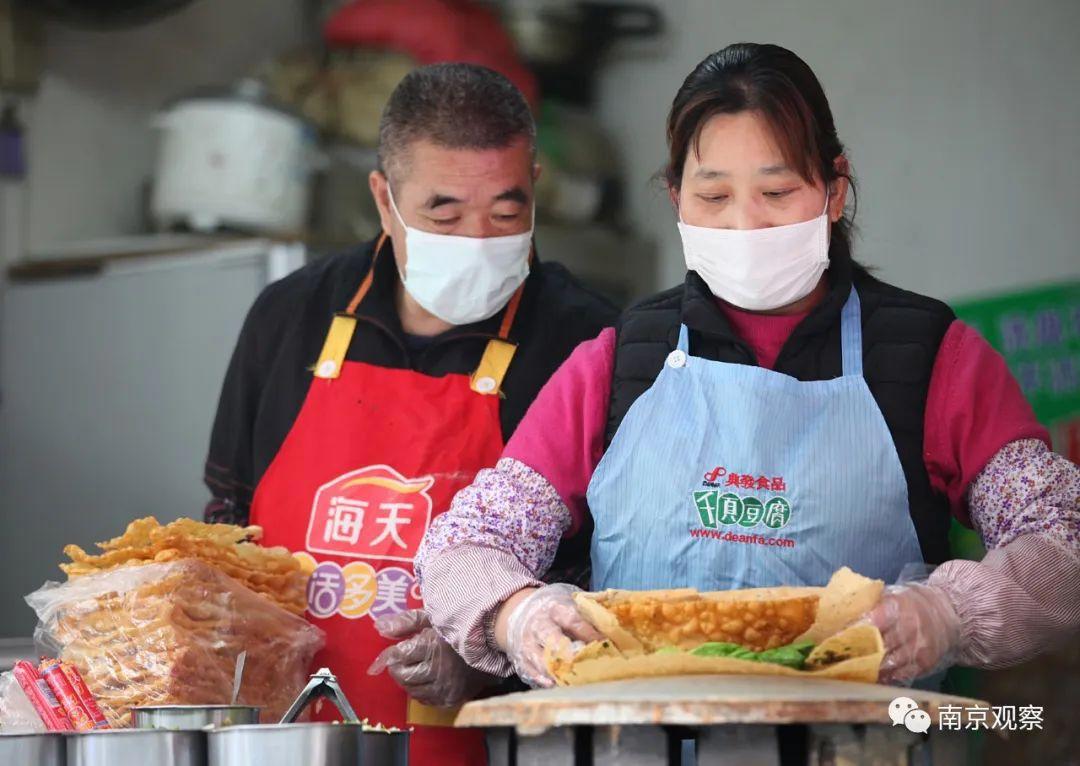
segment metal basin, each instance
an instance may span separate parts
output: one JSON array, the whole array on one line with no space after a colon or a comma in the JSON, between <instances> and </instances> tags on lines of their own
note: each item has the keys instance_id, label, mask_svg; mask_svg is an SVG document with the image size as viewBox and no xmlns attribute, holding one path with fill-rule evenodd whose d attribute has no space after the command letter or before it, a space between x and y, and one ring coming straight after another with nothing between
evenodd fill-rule
<instances>
[{"instance_id":1,"label":"metal basin","mask_svg":"<svg viewBox=\"0 0 1080 766\"><path fill-rule=\"evenodd\" d=\"M361 759L360 763L364 766L408 766L409 760L409 733L404 731L391 733L365 732L361 734Z\"/></svg>"},{"instance_id":2,"label":"metal basin","mask_svg":"<svg viewBox=\"0 0 1080 766\"><path fill-rule=\"evenodd\" d=\"M300 763L309 766L407 766L409 733L365 732L360 724L316 724L284 724L257 726L236 726L208 732L209 766L295 766Z\"/></svg>"},{"instance_id":3,"label":"metal basin","mask_svg":"<svg viewBox=\"0 0 1080 766\"><path fill-rule=\"evenodd\" d=\"M8 734L0 735L0 764L7 766L65 766L65 744L63 735L58 733L28 733L26 734Z\"/></svg>"},{"instance_id":4,"label":"metal basin","mask_svg":"<svg viewBox=\"0 0 1080 766\"><path fill-rule=\"evenodd\" d=\"M243 705L167 705L136 707L132 708L132 729L198 730L208 726L220 727L224 726L258 724L260 707Z\"/></svg>"},{"instance_id":5,"label":"metal basin","mask_svg":"<svg viewBox=\"0 0 1080 766\"><path fill-rule=\"evenodd\" d=\"M121 729L72 734L66 736L67 755L66 766L119 766L128 764L142 766L206 766L206 734L200 731L176 731Z\"/></svg>"}]
</instances>

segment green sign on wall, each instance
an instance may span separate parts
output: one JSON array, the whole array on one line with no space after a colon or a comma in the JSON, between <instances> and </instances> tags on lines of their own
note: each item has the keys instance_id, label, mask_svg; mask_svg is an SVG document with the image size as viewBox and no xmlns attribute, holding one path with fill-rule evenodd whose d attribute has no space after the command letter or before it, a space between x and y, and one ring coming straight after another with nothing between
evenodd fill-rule
<instances>
[{"instance_id":1,"label":"green sign on wall","mask_svg":"<svg viewBox=\"0 0 1080 766\"><path fill-rule=\"evenodd\" d=\"M1041 422L1051 430L1055 449L1076 462L1080 462L1080 281L952 304L957 316L976 329L1005 359ZM981 560L984 551L977 533L954 522L949 536L954 556Z\"/></svg>"},{"instance_id":2,"label":"green sign on wall","mask_svg":"<svg viewBox=\"0 0 1080 766\"><path fill-rule=\"evenodd\" d=\"M980 332L1005 358L1011 370L1018 380L1041 422L1050 427L1063 421L1080 418L1080 281L1048 287L1022 291L985 299L962 302L953 306L957 315ZM1063 445L1055 445L1060 451Z\"/></svg>"}]
</instances>

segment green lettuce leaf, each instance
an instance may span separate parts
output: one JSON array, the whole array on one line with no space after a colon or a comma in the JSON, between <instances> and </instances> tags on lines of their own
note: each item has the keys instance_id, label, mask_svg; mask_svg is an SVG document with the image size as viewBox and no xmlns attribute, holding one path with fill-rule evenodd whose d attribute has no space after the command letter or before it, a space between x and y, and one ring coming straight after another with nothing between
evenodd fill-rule
<instances>
[{"instance_id":1,"label":"green lettuce leaf","mask_svg":"<svg viewBox=\"0 0 1080 766\"><path fill-rule=\"evenodd\" d=\"M798 669L803 668L806 659L814 647L814 643L803 641L772 649L757 652L730 642L710 642L702 644L689 652L691 655L705 657L723 657L779 664ZM670 653L675 650L671 646L657 652Z\"/></svg>"}]
</instances>

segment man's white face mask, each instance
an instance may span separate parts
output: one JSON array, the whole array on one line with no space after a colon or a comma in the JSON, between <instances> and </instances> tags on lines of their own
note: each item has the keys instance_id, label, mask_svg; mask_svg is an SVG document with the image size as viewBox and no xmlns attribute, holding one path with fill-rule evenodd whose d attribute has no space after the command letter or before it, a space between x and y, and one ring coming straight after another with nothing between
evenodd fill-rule
<instances>
[{"instance_id":1,"label":"man's white face mask","mask_svg":"<svg viewBox=\"0 0 1080 766\"><path fill-rule=\"evenodd\" d=\"M406 232L406 266L401 278L406 290L420 306L433 315L450 324L463 325L482 321L493 316L506 305L510 298L527 277L535 217L529 231L509 236L478 238L432 233L409 227L401 217L388 183L387 187L391 208Z\"/></svg>"},{"instance_id":2,"label":"man's white face mask","mask_svg":"<svg viewBox=\"0 0 1080 766\"><path fill-rule=\"evenodd\" d=\"M682 240L687 268L699 274L714 295L737 307L753 311L768 311L792 304L809 294L818 283L824 271L828 268L829 226L827 193L825 208L820 216L807 221L789 225L750 230L717 229L689 225L682 221L681 212L678 226Z\"/></svg>"}]
</instances>

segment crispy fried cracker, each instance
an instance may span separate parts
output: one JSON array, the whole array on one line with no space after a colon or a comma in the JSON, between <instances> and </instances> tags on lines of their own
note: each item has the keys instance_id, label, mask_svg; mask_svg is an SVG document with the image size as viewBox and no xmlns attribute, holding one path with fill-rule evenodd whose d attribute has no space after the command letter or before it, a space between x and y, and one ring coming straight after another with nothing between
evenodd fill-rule
<instances>
[{"instance_id":1,"label":"crispy fried cracker","mask_svg":"<svg viewBox=\"0 0 1080 766\"><path fill-rule=\"evenodd\" d=\"M123 535L98 544L103 553L92 555L76 545L68 545L64 550L72 562L60 566L70 579L123 567L190 559L197 559L209 564L294 613L301 614L306 607L306 590L307 577L298 561L283 547L267 548L249 541L261 538L263 529L257 526L242 527L225 524L207 524L189 519L179 519L163 526L152 517L132 521Z\"/></svg>"}]
</instances>

